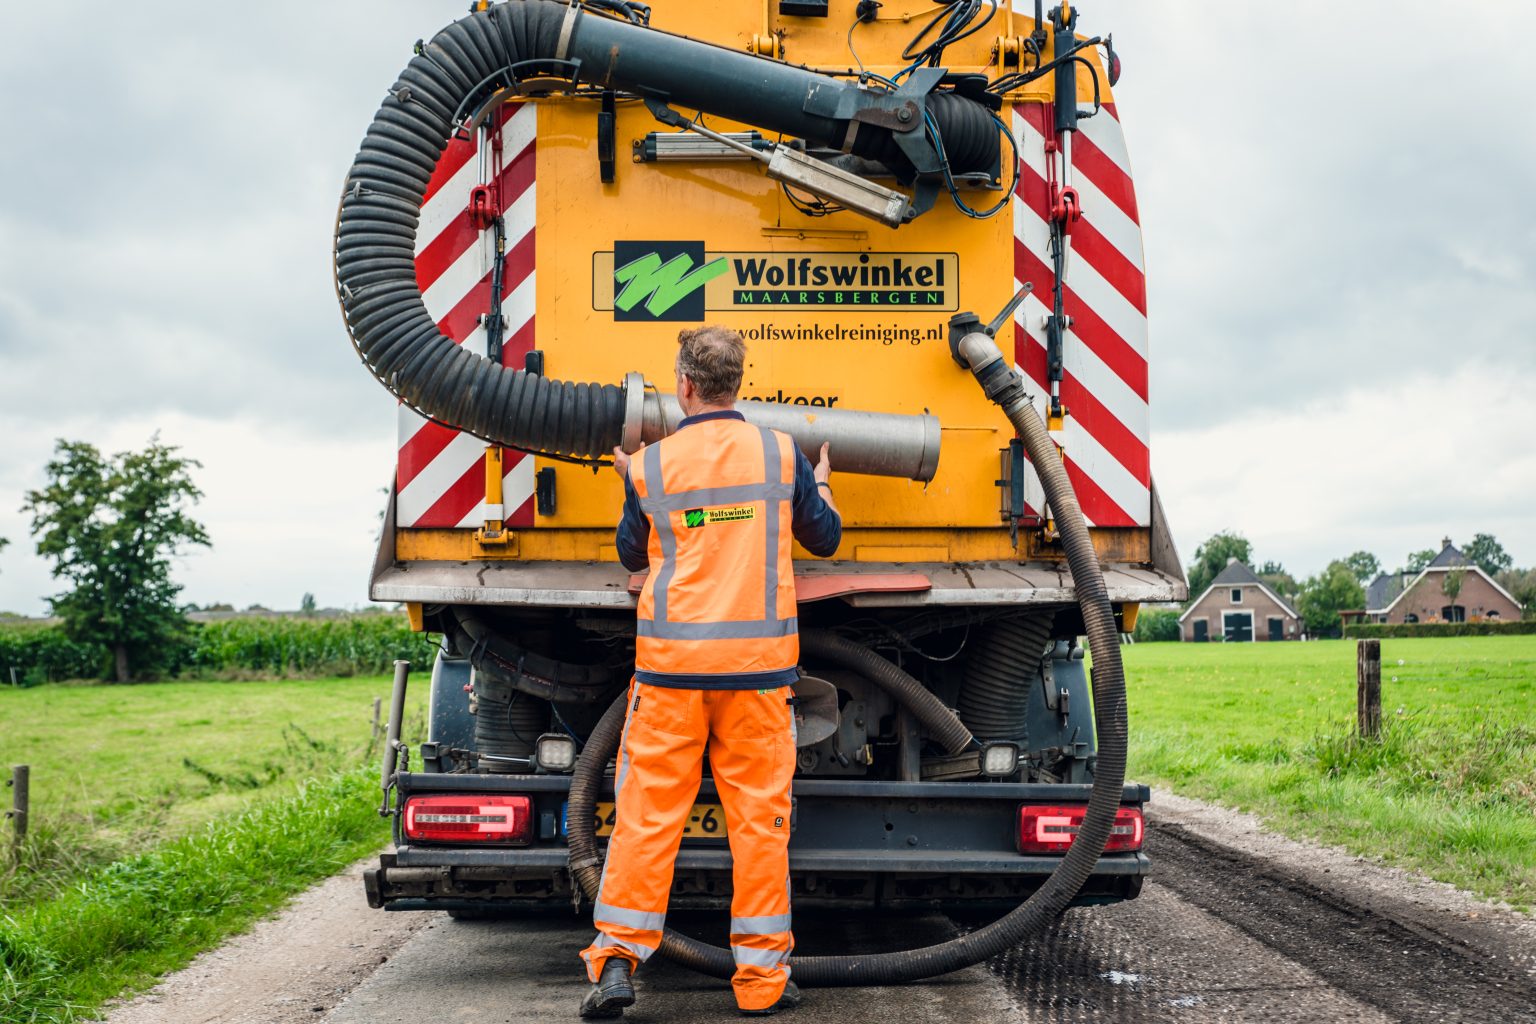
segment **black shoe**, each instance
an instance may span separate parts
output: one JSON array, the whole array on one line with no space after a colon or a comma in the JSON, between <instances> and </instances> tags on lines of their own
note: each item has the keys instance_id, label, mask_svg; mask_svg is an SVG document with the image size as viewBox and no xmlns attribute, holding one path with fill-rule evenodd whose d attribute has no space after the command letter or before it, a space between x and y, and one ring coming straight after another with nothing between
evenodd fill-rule
<instances>
[{"instance_id":1,"label":"black shoe","mask_svg":"<svg viewBox=\"0 0 1536 1024\"><path fill-rule=\"evenodd\" d=\"M769 1016L774 1015L781 1011L793 1009L799 1006L802 1000L801 993L793 981L788 981L783 992L777 1002L767 1008L750 1010L740 1009L740 1014L744 1016Z\"/></svg>"},{"instance_id":2,"label":"black shoe","mask_svg":"<svg viewBox=\"0 0 1536 1024\"><path fill-rule=\"evenodd\" d=\"M598 980L584 998L580 1008L580 1017L584 1019L614 1019L622 1017L625 1008L634 1004L636 996L631 977L631 965L625 958L614 956L604 961Z\"/></svg>"}]
</instances>

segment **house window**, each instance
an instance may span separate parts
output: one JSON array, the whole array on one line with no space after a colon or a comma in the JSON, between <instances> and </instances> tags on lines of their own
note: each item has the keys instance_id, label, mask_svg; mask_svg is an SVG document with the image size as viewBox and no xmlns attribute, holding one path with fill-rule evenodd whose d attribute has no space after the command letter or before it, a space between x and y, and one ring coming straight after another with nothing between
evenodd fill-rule
<instances>
[{"instance_id":1,"label":"house window","mask_svg":"<svg viewBox=\"0 0 1536 1024\"><path fill-rule=\"evenodd\" d=\"M1498 610L1491 610L1486 613L1486 618L1492 620L1496 620L1500 618L1500 614Z\"/></svg>"},{"instance_id":2,"label":"house window","mask_svg":"<svg viewBox=\"0 0 1536 1024\"><path fill-rule=\"evenodd\" d=\"M1230 590L1230 599L1232 604L1240 604L1242 600L1242 590L1239 586Z\"/></svg>"},{"instance_id":3,"label":"house window","mask_svg":"<svg viewBox=\"0 0 1536 1024\"><path fill-rule=\"evenodd\" d=\"M1419 619L1417 615L1413 613L1409 613L1405 615L1404 622L1407 624L1419 623ZM1380 620L1385 621L1385 616L1382 616Z\"/></svg>"},{"instance_id":4,"label":"house window","mask_svg":"<svg viewBox=\"0 0 1536 1024\"><path fill-rule=\"evenodd\" d=\"M1194 621L1193 626L1193 642L1209 642L1209 622L1205 619L1199 619Z\"/></svg>"},{"instance_id":5,"label":"house window","mask_svg":"<svg viewBox=\"0 0 1536 1024\"><path fill-rule=\"evenodd\" d=\"M1442 620L1447 623L1461 623L1466 621L1466 610L1464 606L1458 605L1451 605L1442 607L1441 615Z\"/></svg>"}]
</instances>

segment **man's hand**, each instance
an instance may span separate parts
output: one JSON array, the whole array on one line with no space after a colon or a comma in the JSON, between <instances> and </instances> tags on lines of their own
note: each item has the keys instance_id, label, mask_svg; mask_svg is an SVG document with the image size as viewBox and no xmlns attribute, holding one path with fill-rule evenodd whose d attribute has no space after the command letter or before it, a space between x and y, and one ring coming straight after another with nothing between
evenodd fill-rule
<instances>
[{"instance_id":1,"label":"man's hand","mask_svg":"<svg viewBox=\"0 0 1536 1024\"><path fill-rule=\"evenodd\" d=\"M829 458L830 443L824 443L821 448L818 461L814 468L813 473L815 479L818 484L829 482L831 468Z\"/></svg>"},{"instance_id":2,"label":"man's hand","mask_svg":"<svg viewBox=\"0 0 1536 1024\"><path fill-rule=\"evenodd\" d=\"M616 446L613 450L613 465L616 472L622 480L628 480L629 469L631 460L629 455L622 450L622 448ZM822 456L825 458L825 451Z\"/></svg>"}]
</instances>

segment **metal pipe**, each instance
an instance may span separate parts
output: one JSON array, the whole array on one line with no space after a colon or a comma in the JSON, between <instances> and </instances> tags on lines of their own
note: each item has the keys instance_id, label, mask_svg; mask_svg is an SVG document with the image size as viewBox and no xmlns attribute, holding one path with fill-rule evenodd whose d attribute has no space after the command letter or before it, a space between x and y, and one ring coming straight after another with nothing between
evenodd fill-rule
<instances>
[{"instance_id":1,"label":"metal pipe","mask_svg":"<svg viewBox=\"0 0 1536 1024\"><path fill-rule=\"evenodd\" d=\"M832 463L837 472L899 477L926 482L932 480L938 467L941 437L939 420L931 414L907 415L740 400L735 407L749 423L787 433L814 463L823 443L830 443ZM632 373L625 378L626 410L622 447L630 452L673 433L684 416L675 396L646 389L640 374Z\"/></svg>"},{"instance_id":2,"label":"metal pipe","mask_svg":"<svg viewBox=\"0 0 1536 1024\"><path fill-rule=\"evenodd\" d=\"M385 802L380 814L387 814L388 796L397 763L397 749L399 745L410 664L409 660L394 660L394 676L390 710L382 759L381 787L385 795Z\"/></svg>"}]
</instances>

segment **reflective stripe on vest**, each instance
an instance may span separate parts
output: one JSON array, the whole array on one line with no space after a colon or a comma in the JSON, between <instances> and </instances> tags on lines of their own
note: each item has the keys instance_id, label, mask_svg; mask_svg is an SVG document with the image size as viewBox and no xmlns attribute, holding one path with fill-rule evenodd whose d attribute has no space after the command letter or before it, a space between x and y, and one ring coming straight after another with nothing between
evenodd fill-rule
<instances>
[{"instance_id":1,"label":"reflective stripe on vest","mask_svg":"<svg viewBox=\"0 0 1536 1024\"><path fill-rule=\"evenodd\" d=\"M793 493L793 443L770 430L754 427L737 420L718 420L690 426L663 441L647 446L636 460L640 473L631 472L642 509L652 526L651 571L637 621L637 669L661 673L700 674L766 671L793 667L798 658L797 620L791 595L785 615L780 613L780 591L789 567L789 527L785 513ZM668 490L663 465L663 452L674 479L704 485ZM746 434L756 439L763 469L758 472L756 456L747 463ZM678 583L680 551L692 567L693 576ZM699 558L728 559L736 560L700 571ZM732 641L768 641L745 648ZM753 591L761 594L761 615ZM745 473L758 480L738 482Z\"/></svg>"}]
</instances>

